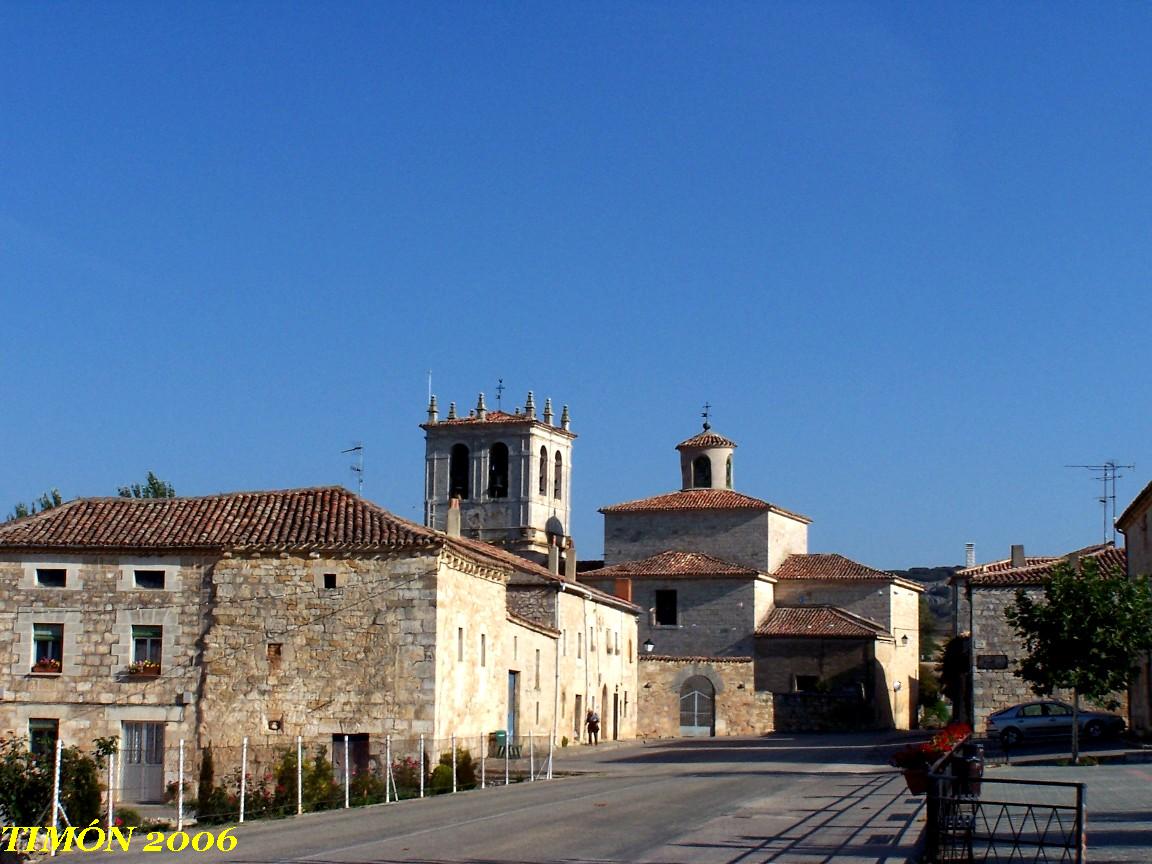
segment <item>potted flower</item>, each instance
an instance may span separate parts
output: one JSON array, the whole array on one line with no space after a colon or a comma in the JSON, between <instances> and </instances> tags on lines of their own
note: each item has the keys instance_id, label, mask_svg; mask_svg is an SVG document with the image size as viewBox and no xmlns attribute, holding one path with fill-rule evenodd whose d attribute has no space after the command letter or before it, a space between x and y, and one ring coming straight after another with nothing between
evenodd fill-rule
<instances>
[{"instance_id":1,"label":"potted flower","mask_svg":"<svg viewBox=\"0 0 1152 864\"><path fill-rule=\"evenodd\" d=\"M43 674L59 674L62 668L60 661L54 658L44 658L35 662L32 668L32 672Z\"/></svg>"},{"instance_id":2,"label":"potted flower","mask_svg":"<svg viewBox=\"0 0 1152 864\"><path fill-rule=\"evenodd\" d=\"M903 772L910 793L915 795L922 794L928 790L930 768L971 736L971 728L964 723L951 723L938 732L928 741L906 746L894 753L890 759L890 764Z\"/></svg>"},{"instance_id":3,"label":"potted flower","mask_svg":"<svg viewBox=\"0 0 1152 864\"><path fill-rule=\"evenodd\" d=\"M127 676L138 677L154 677L159 675L161 671L161 667L159 663L153 660L146 659L133 662L125 669Z\"/></svg>"}]
</instances>

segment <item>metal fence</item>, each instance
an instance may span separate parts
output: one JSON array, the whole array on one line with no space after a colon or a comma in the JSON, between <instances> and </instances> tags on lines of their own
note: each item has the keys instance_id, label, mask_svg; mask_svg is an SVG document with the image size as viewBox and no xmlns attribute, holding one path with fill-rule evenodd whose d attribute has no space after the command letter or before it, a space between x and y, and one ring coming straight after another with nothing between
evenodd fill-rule
<instances>
[{"instance_id":1,"label":"metal fence","mask_svg":"<svg viewBox=\"0 0 1152 864\"><path fill-rule=\"evenodd\" d=\"M126 738L115 754L100 756L108 827L139 809L155 819L162 813L177 830L193 819L203 823L245 822L253 819L288 817L308 812L392 802L553 778L554 741L547 735L508 736L502 731L444 738L360 734L287 737L273 742L267 734L243 738L241 744L194 749L190 742ZM51 825L69 824L68 814L61 808L58 779L53 792ZM55 770L58 778L62 744L57 742ZM150 804L169 803L170 810L159 811Z\"/></svg>"},{"instance_id":2,"label":"metal fence","mask_svg":"<svg viewBox=\"0 0 1152 864\"><path fill-rule=\"evenodd\" d=\"M1086 784L1049 781L1029 781L1009 779L979 779L957 775L947 763L931 774L928 794L926 860L935 863L992 864L997 861L1024 864L1048 864L1052 862L1084 863L1086 851Z\"/></svg>"}]
</instances>

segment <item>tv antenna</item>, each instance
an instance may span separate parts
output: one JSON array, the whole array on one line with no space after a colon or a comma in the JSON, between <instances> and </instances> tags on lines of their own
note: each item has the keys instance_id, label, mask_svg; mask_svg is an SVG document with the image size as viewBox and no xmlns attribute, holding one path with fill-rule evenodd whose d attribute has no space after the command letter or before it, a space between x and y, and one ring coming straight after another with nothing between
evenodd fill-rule
<instances>
[{"instance_id":1,"label":"tv antenna","mask_svg":"<svg viewBox=\"0 0 1152 864\"><path fill-rule=\"evenodd\" d=\"M1103 483L1103 494L1097 499L1103 506L1104 529L1104 542L1116 542L1116 480L1124 476L1118 472L1122 469L1134 469L1135 465L1119 465L1113 459L1098 465L1081 464L1064 466L1070 468L1081 468L1094 472L1094 479Z\"/></svg>"},{"instance_id":2,"label":"tv antenna","mask_svg":"<svg viewBox=\"0 0 1152 864\"><path fill-rule=\"evenodd\" d=\"M357 493L358 497L362 497L364 474L364 470L363 457L364 447L361 442L357 442L353 447L341 451L342 454L357 453L356 460L349 468L356 475L357 481Z\"/></svg>"}]
</instances>

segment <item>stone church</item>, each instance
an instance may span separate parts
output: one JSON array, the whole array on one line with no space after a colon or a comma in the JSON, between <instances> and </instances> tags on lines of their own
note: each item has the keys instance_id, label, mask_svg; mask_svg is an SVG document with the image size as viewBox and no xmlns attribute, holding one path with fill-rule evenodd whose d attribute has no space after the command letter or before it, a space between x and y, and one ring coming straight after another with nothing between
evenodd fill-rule
<instances>
[{"instance_id":1,"label":"stone church","mask_svg":"<svg viewBox=\"0 0 1152 864\"><path fill-rule=\"evenodd\" d=\"M809 518L734 489L734 442L712 431L706 421L703 431L679 444L679 490L604 507L604 565L578 574L583 583L614 593L644 608L638 635L650 652L642 661L640 735L756 734L774 730L879 727L909 728L913 724L918 698L918 610L921 588L917 584L837 555L808 553Z\"/></svg>"}]
</instances>

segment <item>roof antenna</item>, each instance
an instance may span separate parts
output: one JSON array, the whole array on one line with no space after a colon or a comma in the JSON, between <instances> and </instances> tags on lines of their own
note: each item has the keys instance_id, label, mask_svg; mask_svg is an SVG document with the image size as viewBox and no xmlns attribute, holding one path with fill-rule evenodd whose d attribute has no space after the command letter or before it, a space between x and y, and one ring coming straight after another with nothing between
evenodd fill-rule
<instances>
[{"instance_id":1,"label":"roof antenna","mask_svg":"<svg viewBox=\"0 0 1152 864\"><path fill-rule=\"evenodd\" d=\"M709 421L711 405L706 402L703 407L702 416L704 421L703 426L704 431L710 430L711 426Z\"/></svg>"},{"instance_id":2,"label":"roof antenna","mask_svg":"<svg viewBox=\"0 0 1152 864\"><path fill-rule=\"evenodd\" d=\"M362 442L357 442L353 447L340 451L343 453L356 453L357 457L356 462L350 466L350 470L357 476L357 496L362 498L364 473L363 456L364 448Z\"/></svg>"},{"instance_id":3,"label":"roof antenna","mask_svg":"<svg viewBox=\"0 0 1152 864\"><path fill-rule=\"evenodd\" d=\"M1085 469L1095 472L1099 472L1093 479L1101 481L1103 485L1103 495L1097 500L1102 504L1104 519L1104 542L1116 542L1116 480L1124 476L1118 473L1120 469L1130 469L1134 471L1135 465L1119 465L1112 459L1100 465L1065 465L1064 467ZM1109 507L1112 511L1109 519Z\"/></svg>"}]
</instances>

